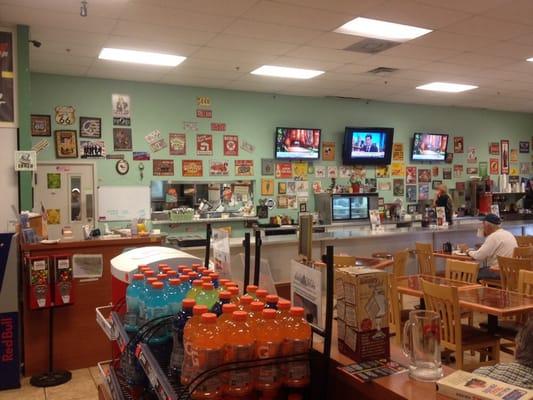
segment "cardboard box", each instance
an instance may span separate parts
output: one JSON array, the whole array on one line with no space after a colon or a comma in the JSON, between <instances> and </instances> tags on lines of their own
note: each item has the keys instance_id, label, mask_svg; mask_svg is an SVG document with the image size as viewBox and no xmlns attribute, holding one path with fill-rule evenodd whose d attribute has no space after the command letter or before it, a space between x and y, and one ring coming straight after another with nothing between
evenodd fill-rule
<instances>
[{"instance_id":1,"label":"cardboard box","mask_svg":"<svg viewBox=\"0 0 533 400\"><path fill-rule=\"evenodd\" d=\"M336 287L338 290L336 294L338 312L340 303L342 312L338 317L345 321L346 325L350 326L359 331L367 331L375 329L388 327L388 301L387 280L388 276L385 271L373 269L353 267L341 268L336 270ZM341 296L338 294L340 289Z\"/></svg>"},{"instance_id":2,"label":"cardboard box","mask_svg":"<svg viewBox=\"0 0 533 400\"><path fill-rule=\"evenodd\" d=\"M450 397L453 399L470 400L529 400L533 399L533 390L529 390L499 381L480 375L459 370L437 381L437 389L440 394Z\"/></svg>"}]
</instances>

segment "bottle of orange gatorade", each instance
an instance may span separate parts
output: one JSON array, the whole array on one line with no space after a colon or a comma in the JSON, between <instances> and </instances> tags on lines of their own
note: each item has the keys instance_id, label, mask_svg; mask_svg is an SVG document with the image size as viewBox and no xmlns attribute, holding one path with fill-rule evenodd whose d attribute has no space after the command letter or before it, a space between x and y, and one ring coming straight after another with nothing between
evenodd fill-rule
<instances>
[{"instance_id":1,"label":"bottle of orange gatorade","mask_svg":"<svg viewBox=\"0 0 533 400\"><path fill-rule=\"evenodd\" d=\"M255 300L256 298L256 292L258 288L256 285L248 285L246 288L246 294L250 296Z\"/></svg>"},{"instance_id":2,"label":"bottle of orange gatorade","mask_svg":"<svg viewBox=\"0 0 533 400\"><path fill-rule=\"evenodd\" d=\"M264 289L257 289L256 292L256 297L257 301L260 301L266 304L266 296L268 295L268 291Z\"/></svg>"},{"instance_id":3,"label":"bottle of orange gatorade","mask_svg":"<svg viewBox=\"0 0 533 400\"><path fill-rule=\"evenodd\" d=\"M282 345L282 356L289 356L307 354L311 345L311 328L304 317L304 309L301 307L292 307L290 310L290 315L281 326L281 330L285 339ZM284 383L287 387L298 388L308 385L310 381L310 371L309 362L306 356L291 357L291 361L284 364L283 372L284 374Z\"/></svg>"},{"instance_id":4,"label":"bottle of orange gatorade","mask_svg":"<svg viewBox=\"0 0 533 400\"><path fill-rule=\"evenodd\" d=\"M184 350L183 361L180 380L183 385L187 385L196 374L196 369L193 362L192 343L192 338L198 333L201 322L201 315L208 312L206 305L195 305L193 308L193 316L186 322L183 332L183 342Z\"/></svg>"},{"instance_id":5,"label":"bottle of orange gatorade","mask_svg":"<svg viewBox=\"0 0 533 400\"><path fill-rule=\"evenodd\" d=\"M227 286L227 292L228 290L231 294L231 298L230 302L237 305L239 304L239 299L240 301L239 295L239 291L238 287L234 286Z\"/></svg>"},{"instance_id":6,"label":"bottle of orange gatorade","mask_svg":"<svg viewBox=\"0 0 533 400\"><path fill-rule=\"evenodd\" d=\"M244 311L235 311L232 315L232 320L230 324L226 324L226 329L222 331L225 341L225 355L224 362L229 363L239 361L248 361L253 359L254 353L254 344L255 340L250 326L247 321L249 315ZM223 390L226 397L231 398L242 398L249 395L253 388L253 383L252 368L245 368L237 370L230 371L223 376L225 384Z\"/></svg>"},{"instance_id":7,"label":"bottle of orange gatorade","mask_svg":"<svg viewBox=\"0 0 533 400\"><path fill-rule=\"evenodd\" d=\"M289 317L290 313L291 304L290 301L283 299L279 299L277 306L278 314L277 318L278 322L282 325L284 324L286 319Z\"/></svg>"},{"instance_id":8,"label":"bottle of orange gatorade","mask_svg":"<svg viewBox=\"0 0 533 400\"><path fill-rule=\"evenodd\" d=\"M224 348L225 340L217 325L217 316L212 313L204 313L201 317L201 323L198 331L192 338L192 350L195 369L195 374L193 378L202 373L217 367L224 362ZM220 374L201 381L191 395L193 400L211 400L220 399L222 394L222 380Z\"/></svg>"},{"instance_id":9,"label":"bottle of orange gatorade","mask_svg":"<svg viewBox=\"0 0 533 400\"><path fill-rule=\"evenodd\" d=\"M270 309L264 309L256 323L255 336L256 340L255 347L255 358L259 360L266 359L279 356L284 335L276 319L277 314L276 310ZM264 364L254 368L254 385L256 389L262 392L262 396L266 398L275 398L281 385L282 379L279 366L276 364Z\"/></svg>"},{"instance_id":10,"label":"bottle of orange gatorade","mask_svg":"<svg viewBox=\"0 0 533 400\"><path fill-rule=\"evenodd\" d=\"M240 297L238 307L240 311L250 312L250 305L254 300L251 296L247 295L244 295Z\"/></svg>"},{"instance_id":11,"label":"bottle of orange gatorade","mask_svg":"<svg viewBox=\"0 0 533 400\"><path fill-rule=\"evenodd\" d=\"M250 304L249 318L249 322L255 330L255 326L257 322L260 318L262 314L262 310L264 309L264 303L263 303L259 301L255 301Z\"/></svg>"}]
</instances>

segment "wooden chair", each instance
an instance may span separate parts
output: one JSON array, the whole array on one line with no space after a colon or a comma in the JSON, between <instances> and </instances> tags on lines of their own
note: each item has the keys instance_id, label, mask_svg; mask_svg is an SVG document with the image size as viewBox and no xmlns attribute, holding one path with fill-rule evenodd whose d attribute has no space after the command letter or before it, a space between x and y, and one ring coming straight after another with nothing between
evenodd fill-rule
<instances>
[{"instance_id":1,"label":"wooden chair","mask_svg":"<svg viewBox=\"0 0 533 400\"><path fill-rule=\"evenodd\" d=\"M355 256L335 255L334 254L334 258L333 263L335 268L342 268L351 267L356 265L356 258Z\"/></svg>"},{"instance_id":2,"label":"wooden chair","mask_svg":"<svg viewBox=\"0 0 533 400\"><path fill-rule=\"evenodd\" d=\"M389 317L389 331L391 335L394 334L395 343L400 347L402 342L403 328L404 324L409 318L410 309L403 309L402 295L397 291L396 275L389 273L388 276L388 285Z\"/></svg>"},{"instance_id":3,"label":"wooden chair","mask_svg":"<svg viewBox=\"0 0 533 400\"><path fill-rule=\"evenodd\" d=\"M445 348L455 353L456 363L456 368L471 371L482 366L493 365L499 362L500 350L499 339L477 328L461 324L457 287L446 286L435 284L422 280L422 285L426 307L428 310L432 310L438 313L441 319L441 345ZM472 350L480 353L480 361L467 366L464 365L464 351L470 351ZM481 361L488 355L491 360L485 361Z\"/></svg>"},{"instance_id":4,"label":"wooden chair","mask_svg":"<svg viewBox=\"0 0 533 400\"><path fill-rule=\"evenodd\" d=\"M529 245L529 246L516 247L513 251L513 258L532 259L533 259L533 245Z\"/></svg>"},{"instance_id":5,"label":"wooden chair","mask_svg":"<svg viewBox=\"0 0 533 400\"><path fill-rule=\"evenodd\" d=\"M533 270L533 264L532 260L528 259L522 259L498 256L498 263L500 270L500 276L503 290L513 291L517 291L518 287L518 275L520 270Z\"/></svg>"},{"instance_id":6,"label":"wooden chair","mask_svg":"<svg viewBox=\"0 0 533 400\"><path fill-rule=\"evenodd\" d=\"M533 235L528 235L524 236L515 236L518 246L521 247L533 246Z\"/></svg>"},{"instance_id":7,"label":"wooden chair","mask_svg":"<svg viewBox=\"0 0 533 400\"><path fill-rule=\"evenodd\" d=\"M518 286L518 292L525 295L532 296L533 296L533 271L521 270L519 271Z\"/></svg>"},{"instance_id":8,"label":"wooden chair","mask_svg":"<svg viewBox=\"0 0 533 400\"><path fill-rule=\"evenodd\" d=\"M409 255L409 251L407 249L396 252L394 255L393 258L394 263L392 268L392 272L394 277L405 276L406 274L406 267Z\"/></svg>"},{"instance_id":9,"label":"wooden chair","mask_svg":"<svg viewBox=\"0 0 533 400\"><path fill-rule=\"evenodd\" d=\"M474 262L463 261L459 260L447 259L446 261L445 274L445 278L452 280L475 284L477 283L477 278L479 271L479 264ZM472 311L467 310L465 311L461 311L461 318L468 318L468 325L473 327L473 317L474 315Z\"/></svg>"},{"instance_id":10,"label":"wooden chair","mask_svg":"<svg viewBox=\"0 0 533 400\"><path fill-rule=\"evenodd\" d=\"M436 268L435 259L433 253L433 247L431 243L426 243L416 242L415 245L416 252L419 268L419 274L429 275L436 276Z\"/></svg>"}]
</instances>

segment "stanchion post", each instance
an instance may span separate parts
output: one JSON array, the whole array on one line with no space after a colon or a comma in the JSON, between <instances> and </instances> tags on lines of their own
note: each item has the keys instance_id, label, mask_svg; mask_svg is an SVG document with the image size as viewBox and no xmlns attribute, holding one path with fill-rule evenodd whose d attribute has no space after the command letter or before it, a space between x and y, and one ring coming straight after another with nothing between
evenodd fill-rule
<instances>
[{"instance_id":1,"label":"stanchion post","mask_svg":"<svg viewBox=\"0 0 533 400\"><path fill-rule=\"evenodd\" d=\"M205 268L209 268L210 252L210 246L212 231L211 225L209 222L206 226L206 244L205 257L204 264Z\"/></svg>"},{"instance_id":2,"label":"stanchion post","mask_svg":"<svg viewBox=\"0 0 533 400\"><path fill-rule=\"evenodd\" d=\"M254 273L254 277L253 284L257 286L259 285L260 270L261 252L261 245L262 243L261 238L261 234L260 230L256 230L255 233L255 255L254 266L255 264Z\"/></svg>"},{"instance_id":3,"label":"stanchion post","mask_svg":"<svg viewBox=\"0 0 533 400\"><path fill-rule=\"evenodd\" d=\"M247 286L249 285L250 279L250 234L251 233L247 232L243 241L244 253L244 278L243 291L245 291Z\"/></svg>"}]
</instances>

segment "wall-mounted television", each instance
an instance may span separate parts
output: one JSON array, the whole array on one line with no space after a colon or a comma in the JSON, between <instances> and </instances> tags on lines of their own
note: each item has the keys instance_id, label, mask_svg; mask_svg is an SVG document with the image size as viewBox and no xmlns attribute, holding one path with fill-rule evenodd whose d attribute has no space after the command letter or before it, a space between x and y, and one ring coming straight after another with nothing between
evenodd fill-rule
<instances>
[{"instance_id":1,"label":"wall-mounted television","mask_svg":"<svg viewBox=\"0 0 533 400\"><path fill-rule=\"evenodd\" d=\"M321 134L321 130L319 129L277 127L275 134L275 159L297 160L301 159L306 160L318 160L320 156Z\"/></svg>"},{"instance_id":2,"label":"wall-mounted television","mask_svg":"<svg viewBox=\"0 0 533 400\"><path fill-rule=\"evenodd\" d=\"M346 127L345 132L343 148L343 165L353 165L357 164L366 165L385 165L391 163L392 146L394 133L394 128L368 128Z\"/></svg>"},{"instance_id":3,"label":"wall-mounted television","mask_svg":"<svg viewBox=\"0 0 533 400\"><path fill-rule=\"evenodd\" d=\"M414 133L411 157L412 161L445 161L446 157L448 140L448 134L422 133Z\"/></svg>"}]
</instances>

